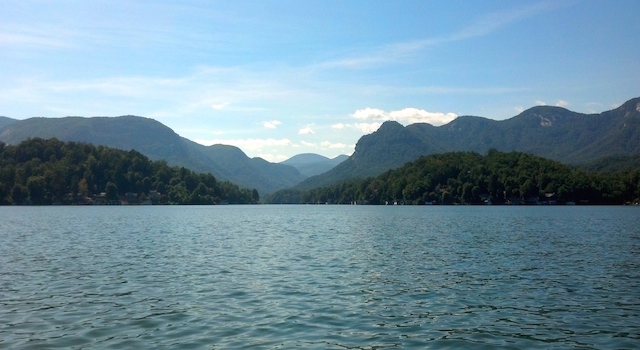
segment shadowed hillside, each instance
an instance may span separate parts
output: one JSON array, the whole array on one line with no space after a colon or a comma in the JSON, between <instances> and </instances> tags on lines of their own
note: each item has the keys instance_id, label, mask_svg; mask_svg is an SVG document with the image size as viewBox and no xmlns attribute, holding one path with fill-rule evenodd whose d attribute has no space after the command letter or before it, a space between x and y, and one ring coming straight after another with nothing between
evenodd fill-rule
<instances>
[{"instance_id":1,"label":"shadowed hillside","mask_svg":"<svg viewBox=\"0 0 640 350\"><path fill-rule=\"evenodd\" d=\"M134 116L123 116L121 117L102 117L86 118L78 117L56 118L32 118L24 120L0 120L4 127L0 127L0 140L8 144L17 144L27 139L36 137L46 139L54 137L63 141L87 142L97 145L103 145L125 150L136 150L154 160L164 159L171 165L183 166L198 172L212 173L217 178L230 181L244 187L257 189L261 193L269 193L282 188L293 186L305 178L295 168L285 165L269 163L259 158L249 158L238 147L217 145L207 147L181 137L172 130L156 120Z\"/></svg>"}]
</instances>

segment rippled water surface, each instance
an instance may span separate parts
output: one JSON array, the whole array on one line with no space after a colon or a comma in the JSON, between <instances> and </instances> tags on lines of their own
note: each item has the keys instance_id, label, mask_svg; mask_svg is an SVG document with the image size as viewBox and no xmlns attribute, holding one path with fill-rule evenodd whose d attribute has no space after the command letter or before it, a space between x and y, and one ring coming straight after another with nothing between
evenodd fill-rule
<instances>
[{"instance_id":1,"label":"rippled water surface","mask_svg":"<svg viewBox=\"0 0 640 350\"><path fill-rule=\"evenodd\" d=\"M640 348L640 207L438 207L314 206L260 206L158 207L0 207L0 348L267 348L435 348L588 349Z\"/></svg>"}]
</instances>

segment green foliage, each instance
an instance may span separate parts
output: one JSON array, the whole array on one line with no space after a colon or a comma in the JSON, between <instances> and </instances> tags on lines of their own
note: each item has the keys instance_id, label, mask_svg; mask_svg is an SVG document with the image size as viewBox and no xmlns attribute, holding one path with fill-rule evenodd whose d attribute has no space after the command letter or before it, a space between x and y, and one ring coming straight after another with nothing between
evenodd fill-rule
<instances>
[{"instance_id":1,"label":"green foliage","mask_svg":"<svg viewBox=\"0 0 640 350\"><path fill-rule=\"evenodd\" d=\"M412 124L405 127L394 121L387 121L374 133L363 136L356 145L355 151L349 159L327 172L310 178L297 185L295 189L304 190L327 186L351 178L363 178L377 176L389 169L394 169L421 156L448 152L469 151L484 153L493 148L504 152L517 151L536 155L575 166L583 166L604 157L627 157L640 154L640 98L634 98L616 109L598 114L585 114L573 112L560 107L542 106L533 107L510 119L498 121L479 117L461 116L446 125L436 127L425 123ZM630 170L628 166L622 167L615 158L608 164L597 165L616 171ZM632 162L635 160L627 159L622 162Z\"/></svg>"},{"instance_id":2,"label":"green foliage","mask_svg":"<svg viewBox=\"0 0 640 350\"><path fill-rule=\"evenodd\" d=\"M267 198L267 202L272 203L392 204L396 203L407 204L481 204L490 202L494 204L549 204L571 202L597 204L620 204L640 201L640 167L628 172L608 173L594 173L572 168L557 162L528 154L516 152L505 153L492 149L485 156L471 152L452 152L421 157L395 170L390 170L375 178L354 179L328 186L304 191L292 189L276 192Z\"/></svg>"},{"instance_id":3,"label":"green foliage","mask_svg":"<svg viewBox=\"0 0 640 350\"><path fill-rule=\"evenodd\" d=\"M295 185L305 178L294 167L271 163L259 158L250 158L237 147L221 145L204 146L181 137L168 127L153 119L133 116L122 116L120 117L98 117L88 118L76 117L54 118L31 118L23 120L16 120L0 117L0 140L8 144L16 145L30 138L40 138L45 139L56 138L60 140L95 144L125 150L134 149L154 161L164 160L172 166L179 166L203 173L211 173L219 179L230 181L244 187L255 188L262 193L270 192ZM49 157L40 159L44 162Z\"/></svg>"},{"instance_id":4,"label":"green foliage","mask_svg":"<svg viewBox=\"0 0 640 350\"><path fill-rule=\"evenodd\" d=\"M614 156L601 158L594 162L588 164L582 167L583 168L590 171L607 172L611 173L615 172L626 171L631 171L640 167L640 154L634 154L636 155L624 156Z\"/></svg>"},{"instance_id":5,"label":"green foliage","mask_svg":"<svg viewBox=\"0 0 640 350\"><path fill-rule=\"evenodd\" d=\"M183 167L169 167L166 161L151 161L145 156L135 151L124 151L103 146L95 146L90 144L70 142L65 143L56 139L45 139L35 138L23 142L16 146L8 145L0 142L0 204L71 204L96 202L115 203L126 201L137 203L147 200L157 203L183 204L256 203L260 200L257 190L242 189L229 182L218 182L213 175L195 173Z\"/></svg>"}]
</instances>

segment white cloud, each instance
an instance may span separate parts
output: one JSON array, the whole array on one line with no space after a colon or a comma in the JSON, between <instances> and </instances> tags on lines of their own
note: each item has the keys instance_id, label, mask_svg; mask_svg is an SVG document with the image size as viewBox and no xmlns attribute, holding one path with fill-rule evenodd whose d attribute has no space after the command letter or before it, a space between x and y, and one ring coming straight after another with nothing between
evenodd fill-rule
<instances>
[{"instance_id":1,"label":"white cloud","mask_svg":"<svg viewBox=\"0 0 640 350\"><path fill-rule=\"evenodd\" d=\"M538 100L534 102L536 106L546 106L546 103L544 101Z\"/></svg>"},{"instance_id":2,"label":"white cloud","mask_svg":"<svg viewBox=\"0 0 640 350\"><path fill-rule=\"evenodd\" d=\"M333 124L331 127L331 128L340 130L345 128L345 124L341 123L336 123L338 124Z\"/></svg>"},{"instance_id":3,"label":"white cloud","mask_svg":"<svg viewBox=\"0 0 640 350\"><path fill-rule=\"evenodd\" d=\"M516 112L518 114L522 113L524 110L525 109L521 106L517 106L515 107L514 108L514 109Z\"/></svg>"},{"instance_id":4,"label":"white cloud","mask_svg":"<svg viewBox=\"0 0 640 350\"><path fill-rule=\"evenodd\" d=\"M267 147L278 147L291 146L294 144L288 139L278 139L268 138L266 139L215 139L211 140L201 139L197 139L194 141L201 144L207 146L217 144L232 145L240 148L244 151L259 151Z\"/></svg>"},{"instance_id":5,"label":"white cloud","mask_svg":"<svg viewBox=\"0 0 640 350\"><path fill-rule=\"evenodd\" d=\"M374 119L385 119L385 113L383 110L371 108L368 107L363 109L357 110L352 114L352 117L363 120Z\"/></svg>"},{"instance_id":6,"label":"white cloud","mask_svg":"<svg viewBox=\"0 0 640 350\"><path fill-rule=\"evenodd\" d=\"M259 157L273 163L277 163L281 162L290 158L290 157L283 155L275 154L268 154L261 153L257 155Z\"/></svg>"},{"instance_id":7,"label":"white cloud","mask_svg":"<svg viewBox=\"0 0 640 350\"><path fill-rule=\"evenodd\" d=\"M411 108L407 108L397 111L393 111L389 113L391 119L399 122L403 122L411 124L416 123L428 123L434 125L442 125L447 123L455 119L457 115L453 113L449 113L429 112L421 109Z\"/></svg>"},{"instance_id":8,"label":"white cloud","mask_svg":"<svg viewBox=\"0 0 640 350\"><path fill-rule=\"evenodd\" d=\"M229 105L229 102L224 102L220 103L212 104L211 106L213 109L220 110L224 108Z\"/></svg>"},{"instance_id":9,"label":"white cloud","mask_svg":"<svg viewBox=\"0 0 640 350\"><path fill-rule=\"evenodd\" d=\"M559 100L557 101L555 106L558 107L566 108L569 104L567 101L561 100Z\"/></svg>"},{"instance_id":10,"label":"white cloud","mask_svg":"<svg viewBox=\"0 0 640 350\"><path fill-rule=\"evenodd\" d=\"M372 123L358 123L354 124L354 127L359 130L366 134L374 132L383 124L379 122L374 122Z\"/></svg>"},{"instance_id":11,"label":"white cloud","mask_svg":"<svg viewBox=\"0 0 640 350\"><path fill-rule=\"evenodd\" d=\"M434 125L443 125L455 119L457 115L453 113L429 112L423 109L409 108L388 112L380 109L371 108L367 107L356 111L352 114L352 117L362 120L369 120L379 122L390 120L397 121L403 124L424 123L428 123ZM368 127L361 124L356 124L356 127L362 130L363 128L368 129L375 126L372 122Z\"/></svg>"},{"instance_id":12,"label":"white cloud","mask_svg":"<svg viewBox=\"0 0 640 350\"><path fill-rule=\"evenodd\" d=\"M311 128L307 126L308 127L303 128L299 130L298 134L303 135L314 134L314 132Z\"/></svg>"},{"instance_id":13,"label":"white cloud","mask_svg":"<svg viewBox=\"0 0 640 350\"><path fill-rule=\"evenodd\" d=\"M283 124L279 121L277 120L273 120L271 121L267 121L263 122L263 126L266 128L271 129L275 129L277 126Z\"/></svg>"}]
</instances>

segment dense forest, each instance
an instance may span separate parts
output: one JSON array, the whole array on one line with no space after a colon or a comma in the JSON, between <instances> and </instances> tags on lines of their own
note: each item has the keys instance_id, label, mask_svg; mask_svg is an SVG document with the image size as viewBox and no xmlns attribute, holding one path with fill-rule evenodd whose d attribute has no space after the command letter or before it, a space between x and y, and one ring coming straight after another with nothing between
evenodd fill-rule
<instances>
[{"instance_id":1,"label":"dense forest","mask_svg":"<svg viewBox=\"0 0 640 350\"><path fill-rule=\"evenodd\" d=\"M229 182L217 181L213 175L196 173L183 167L169 167L165 161L151 161L145 156L135 150L127 151L84 143L64 142L54 139L33 138L23 142L16 146L0 143L0 205L17 204L118 204L123 203L136 204L140 203L165 204L215 204L228 203L232 204L255 203L259 202L259 195L257 190L242 189Z\"/></svg>"},{"instance_id":2,"label":"dense forest","mask_svg":"<svg viewBox=\"0 0 640 350\"><path fill-rule=\"evenodd\" d=\"M302 191L293 189L279 191L269 196L266 201L270 203L408 204L612 204L638 203L640 199L640 167L628 171L612 173L590 172L570 167L554 161L524 153L514 152L504 153L491 149L486 155L470 152L455 152L424 156L397 169L388 171L375 178L349 180L325 187Z\"/></svg>"}]
</instances>

